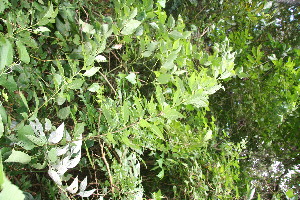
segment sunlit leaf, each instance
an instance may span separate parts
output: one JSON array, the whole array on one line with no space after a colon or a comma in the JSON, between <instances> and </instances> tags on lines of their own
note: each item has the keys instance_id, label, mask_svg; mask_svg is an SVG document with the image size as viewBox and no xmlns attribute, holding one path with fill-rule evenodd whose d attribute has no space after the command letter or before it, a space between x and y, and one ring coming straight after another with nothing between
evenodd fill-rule
<instances>
[{"instance_id":1,"label":"sunlit leaf","mask_svg":"<svg viewBox=\"0 0 300 200\"><path fill-rule=\"evenodd\" d=\"M86 71L83 75L89 77L93 76L93 75L99 71L100 67L92 67L91 69L87 70Z\"/></svg>"},{"instance_id":2,"label":"sunlit leaf","mask_svg":"<svg viewBox=\"0 0 300 200\"><path fill-rule=\"evenodd\" d=\"M163 112L163 116L168 119L171 120L177 120L179 118L183 118L184 116L180 113L174 109L170 108L170 106L168 106L164 108L162 112Z\"/></svg>"},{"instance_id":3,"label":"sunlit leaf","mask_svg":"<svg viewBox=\"0 0 300 200\"><path fill-rule=\"evenodd\" d=\"M22 190L20 190L17 186L13 184L4 176L4 181L2 185L1 186L2 191L0 193L0 199L7 200L24 200L25 198L25 196Z\"/></svg>"},{"instance_id":4,"label":"sunlit leaf","mask_svg":"<svg viewBox=\"0 0 300 200\"><path fill-rule=\"evenodd\" d=\"M78 177L76 177L71 184L72 185L70 185L65 189L68 191L73 194L75 194L78 190Z\"/></svg>"},{"instance_id":5,"label":"sunlit leaf","mask_svg":"<svg viewBox=\"0 0 300 200\"><path fill-rule=\"evenodd\" d=\"M84 82L84 80L82 79L73 79L75 80L71 80L73 81L68 85L69 89L80 89L82 85Z\"/></svg>"},{"instance_id":6,"label":"sunlit leaf","mask_svg":"<svg viewBox=\"0 0 300 200\"><path fill-rule=\"evenodd\" d=\"M79 192L78 195L82 197L88 197L92 195L96 190L97 189L93 189L88 191Z\"/></svg>"},{"instance_id":7,"label":"sunlit leaf","mask_svg":"<svg viewBox=\"0 0 300 200\"><path fill-rule=\"evenodd\" d=\"M103 55L98 55L95 57L95 61L100 62L107 62L106 56L105 58ZM97 71L101 68L97 67L98 68L99 68ZM95 66L94 68L96 68Z\"/></svg>"},{"instance_id":8,"label":"sunlit leaf","mask_svg":"<svg viewBox=\"0 0 300 200\"><path fill-rule=\"evenodd\" d=\"M141 23L141 22L137 20L131 19L131 20L127 22L123 29L122 28L121 34L125 35L129 35L133 33L134 33L134 32L138 27Z\"/></svg>"},{"instance_id":9,"label":"sunlit leaf","mask_svg":"<svg viewBox=\"0 0 300 200\"><path fill-rule=\"evenodd\" d=\"M204 139L204 143L205 142L211 139L212 139L212 130L208 130L205 136L204 137L203 141Z\"/></svg>"},{"instance_id":10,"label":"sunlit leaf","mask_svg":"<svg viewBox=\"0 0 300 200\"><path fill-rule=\"evenodd\" d=\"M25 164L29 163L31 160L31 156L30 156L27 154L23 152L19 151L17 151L13 149L11 155L3 162L16 162L20 163Z\"/></svg>"},{"instance_id":11,"label":"sunlit leaf","mask_svg":"<svg viewBox=\"0 0 300 200\"><path fill-rule=\"evenodd\" d=\"M99 90L100 88L100 87L99 83L94 83L89 87L86 89L91 92L95 92Z\"/></svg>"},{"instance_id":12,"label":"sunlit leaf","mask_svg":"<svg viewBox=\"0 0 300 200\"><path fill-rule=\"evenodd\" d=\"M7 66L11 65L13 61L13 50L12 45L9 40L5 39L5 43L0 46L0 70L2 70Z\"/></svg>"},{"instance_id":13,"label":"sunlit leaf","mask_svg":"<svg viewBox=\"0 0 300 200\"><path fill-rule=\"evenodd\" d=\"M61 185L62 185L61 179L57 172L52 169L49 169L48 172L49 175L56 184Z\"/></svg>"},{"instance_id":14,"label":"sunlit leaf","mask_svg":"<svg viewBox=\"0 0 300 200\"><path fill-rule=\"evenodd\" d=\"M166 0L158 0L159 5L163 8L165 8L166 2Z\"/></svg>"},{"instance_id":15,"label":"sunlit leaf","mask_svg":"<svg viewBox=\"0 0 300 200\"><path fill-rule=\"evenodd\" d=\"M80 182L80 187L79 188L80 192L82 192L86 189L87 185L87 175L81 183Z\"/></svg>"},{"instance_id":16,"label":"sunlit leaf","mask_svg":"<svg viewBox=\"0 0 300 200\"><path fill-rule=\"evenodd\" d=\"M150 128L154 134L160 138L160 139L164 139L164 137L161 131L158 126L154 125L155 124L150 124Z\"/></svg>"},{"instance_id":17,"label":"sunlit leaf","mask_svg":"<svg viewBox=\"0 0 300 200\"><path fill-rule=\"evenodd\" d=\"M50 135L48 141L51 143L56 143L60 142L63 137L64 133L64 122L55 130L57 131L53 131Z\"/></svg>"},{"instance_id":18,"label":"sunlit leaf","mask_svg":"<svg viewBox=\"0 0 300 200\"><path fill-rule=\"evenodd\" d=\"M125 77L130 83L135 84L137 83L136 78L136 74L134 73L130 73L129 75Z\"/></svg>"}]
</instances>

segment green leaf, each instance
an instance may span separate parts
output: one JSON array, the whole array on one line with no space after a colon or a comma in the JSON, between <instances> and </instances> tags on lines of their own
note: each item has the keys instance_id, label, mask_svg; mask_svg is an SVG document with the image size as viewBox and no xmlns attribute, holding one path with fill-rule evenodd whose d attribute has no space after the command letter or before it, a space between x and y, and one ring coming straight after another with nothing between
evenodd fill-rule
<instances>
[{"instance_id":1,"label":"green leaf","mask_svg":"<svg viewBox=\"0 0 300 200\"><path fill-rule=\"evenodd\" d=\"M4 127L1 115L0 116L0 139L3 135L4 131Z\"/></svg>"},{"instance_id":2,"label":"green leaf","mask_svg":"<svg viewBox=\"0 0 300 200\"><path fill-rule=\"evenodd\" d=\"M50 28L49 30L47 27L41 26L36 29L32 31L36 34L40 32L50 32Z\"/></svg>"},{"instance_id":3,"label":"green leaf","mask_svg":"<svg viewBox=\"0 0 300 200\"><path fill-rule=\"evenodd\" d=\"M150 57L152 55L152 51L146 51L141 54L143 57Z\"/></svg>"},{"instance_id":4,"label":"green leaf","mask_svg":"<svg viewBox=\"0 0 300 200\"><path fill-rule=\"evenodd\" d=\"M159 5L163 8L165 8L166 2L166 0L158 0Z\"/></svg>"},{"instance_id":5,"label":"green leaf","mask_svg":"<svg viewBox=\"0 0 300 200\"><path fill-rule=\"evenodd\" d=\"M84 82L84 80L82 79L76 79L72 80L72 81L68 86L69 89L80 89L82 85Z\"/></svg>"},{"instance_id":6,"label":"green leaf","mask_svg":"<svg viewBox=\"0 0 300 200\"><path fill-rule=\"evenodd\" d=\"M29 110L29 108L26 98L20 90L19 92L19 96L20 96L22 101L28 110Z\"/></svg>"},{"instance_id":7,"label":"green leaf","mask_svg":"<svg viewBox=\"0 0 300 200\"><path fill-rule=\"evenodd\" d=\"M45 136L35 137L37 136L31 135L26 135L27 138L31 141L38 146L42 146L46 144L47 142L47 140Z\"/></svg>"},{"instance_id":8,"label":"green leaf","mask_svg":"<svg viewBox=\"0 0 300 200\"><path fill-rule=\"evenodd\" d=\"M2 121L5 125L6 124L8 119L7 116L6 111L2 104L0 104L0 116L2 117Z\"/></svg>"},{"instance_id":9,"label":"green leaf","mask_svg":"<svg viewBox=\"0 0 300 200\"><path fill-rule=\"evenodd\" d=\"M160 139L164 139L164 137L161 131L158 126L154 125L155 124L150 124L150 128L154 134L160 138Z\"/></svg>"},{"instance_id":10,"label":"green leaf","mask_svg":"<svg viewBox=\"0 0 300 200\"><path fill-rule=\"evenodd\" d=\"M140 126L143 127L150 127L150 125L146 120L142 119L141 119L139 123Z\"/></svg>"},{"instance_id":11,"label":"green leaf","mask_svg":"<svg viewBox=\"0 0 300 200\"><path fill-rule=\"evenodd\" d=\"M2 188L3 188L1 192L0 193L0 199L11 200L23 200L25 199L25 195L24 195L23 191L20 190L17 186L13 184L5 177L4 178L4 183L2 184Z\"/></svg>"},{"instance_id":12,"label":"green leaf","mask_svg":"<svg viewBox=\"0 0 300 200\"><path fill-rule=\"evenodd\" d=\"M20 41L16 41L16 45L18 50L20 60L25 63L28 64L30 62L30 58L26 48L22 42Z\"/></svg>"},{"instance_id":13,"label":"green leaf","mask_svg":"<svg viewBox=\"0 0 300 200\"><path fill-rule=\"evenodd\" d=\"M134 33L134 31L138 28L141 23L141 22L137 20L131 19L124 27L121 32L121 34L125 35L129 35L133 33Z\"/></svg>"},{"instance_id":14,"label":"green leaf","mask_svg":"<svg viewBox=\"0 0 300 200\"><path fill-rule=\"evenodd\" d=\"M80 138L82 134L84 131L85 123L77 123L75 126L73 136L74 134L74 139Z\"/></svg>"},{"instance_id":15,"label":"green leaf","mask_svg":"<svg viewBox=\"0 0 300 200\"><path fill-rule=\"evenodd\" d=\"M64 119L68 118L68 117L70 113L70 106L66 106L68 107L65 107L59 110L58 112L58 116L60 119Z\"/></svg>"},{"instance_id":16,"label":"green leaf","mask_svg":"<svg viewBox=\"0 0 300 200\"><path fill-rule=\"evenodd\" d=\"M177 120L179 118L184 118L184 116L180 113L174 109L170 108L170 106L166 106L163 110L163 112L162 110L163 114L162 116L170 120Z\"/></svg>"},{"instance_id":17,"label":"green leaf","mask_svg":"<svg viewBox=\"0 0 300 200\"><path fill-rule=\"evenodd\" d=\"M170 74L160 74L158 78L157 79L160 84L167 84L170 80L172 77L172 75Z\"/></svg>"},{"instance_id":18,"label":"green leaf","mask_svg":"<svg viewBox=\"0 0 300 200\"><path fill-rule=\"evenodd\" d=\"M7 89L8 91L12 93L13 92L18 90L18 86L14 79L15 78L11 75L2 75L0 79L0 85L1 85ZM1 66L1 62L0 64Z\"/></svg>"},{"instance_id":19,"label":"green leaf","mask_svg":"<svg viewBox=\"0 0 300 200\"><path fill-rule=\"evenodd\" d=\"M89 77L93 76L93 75L99 71L100 67L92 67L91 69L87 70L86 71L83 75Z\"/></svg>"},{"instance_id":20,"label":"green leaf","mask_svg":"<svg viewBox=\"0 0 300 200\"><path fill-rule=\"evenodd\" d=\"M130 104L126 101L124 101L122 108L122 112L123 122L126 124L128 122L130 114L129 105Z\"/></svg>"},{"instance_id":21,"label":"green leaf","mask_svg":"<svg viewBox=\"0 0 300 200\"><path fill-rule=\"evenodd\" d=\"M82 28L81 27L82 32L88 33L91 34L95 34L95 30L93 26L85 22L83 22L80 18L79 20L79 24L80 24Z\"/></svg>"},{"instance_id":22,"label":"green leaf","mask_svg":"<svg viewBox=\"0 0 300 200\"><path fill-rule=\"evenodd\" d=\"M20 163L25 164L29 163L31 160L31 156L29 156L29 155L25 153L20 151L15 151L13 148L11 155L3 162L16 162Z\"/></svg>"},{"instance_id":23,"label":"green leaf","mask_svg":"<svg viewBox=\"0 0 300 200\"><path fill-rule=\"evenodd\" d=\"M195 95L191 95L184 103L185 105L190 104L191 104L198 108L203 107L207 107L208 105L208 101L206 96L204 96L197 94L193 94Z\"/></svg>"},{"instance_id":24,"label":"green leaf","mask_svg":"<svg viewBox=\"0 0 300 200\"><path fill-rule=\"evenodd\" d=\"M3 187L1 186L3 186L5 175L3 169L2 159L1 150L0 151L0 191Z\"/></svg>"},{"instance_id":25,"label":"green leaf","mask_svg":"<svg viewBox=\"0 0 300 200\"><path fill-rule=\"evenodd\" d=\"M156 93L156 98L159 104L162 105L165 101L165 99L162 93L162 88L158 85L156 88L156 92L155 95Z\"/></svg>"},{"instance_id":26,"label":"green leaf","mask_svg":"<svg viewBox=\"0 0 300 200\"><path fill-rule=\"evenodd\" d=\"M289 189L289 191L288 189L286 193L285 193L288 198L290 198L294 197L294 193L293 189Z\"/></svg>"},{"instance_id":27,"label":"green leaf","mask_svg":"<svg viewBox=\"0 0 300 200\"><path fill-rule=\"evenodd\" d=\"M135 84L137 83L136 78L136 74L134 73L130 73L129 75L125 77L130 83Z\"/></svg>"},{"instance_id":28,"label":"green leaf","mask_svg":"<svg viewBox=\"0 0 300 200\"><path fill-rule=\"evenodd\" d=\"M212 130L208 130L205 136L204 137L203 141L205 142L211 139L212 139Z\"/></svg>"},{"instance_id":29,"label":"green leaf","mask_svg":"<svg viewBox=\"0 0 300 200\"><path fill-rule=\"evenodd\" d=\"M175 30L169 33L169 34L174 40L175 38L175 40L184 38L183 34L178 31Z\"/></svg>"},{"instance_id":30,"label":"green leaf","mask_svg":"<svg viewBox=\"0 0 300 200\"><path fill-rule=\"evenodd\" d=\"M136 17L138 9L137 11L137 7L136 9L135 7L128 18L129 19L134 19L132 18Z\"/></svg>"},{"instance_id":31,"label":"green leaf","mask_svg":"<svg viewBox=\"0 0 300 200\"><path fill-rule=\"evenodd\" d=\"M95 92L99 90L100 89L100 85L98 83L94 83L89 87L86 89L91 92Z\"/></svg>"},{"instance_id":32,"label":"green leaf","mask_svg":"<svg viewBox=\"0 0 300 200\"><path fill-rule=\"evenodd\" d=\"M172 29L173 27L174 29L175 24L175 20L171 14L168 19L167 24L168 28Z\"/></svg>"},{"instance_id":33,"label":"green leaf","mask_svg":"<svg viewBox=\"0 0 300 200\"><path fill-rule=\"evenodd\" d=\"M51 163L55 163L58 158L57 153L57 149L55 148L51 148L51 149L48 153L48 158Z\"/></svg>"},{"instance_id":34,"label":"green leaf","mask_svg":"<svg viewBox=\"0 0 300 200\"><path fill-rule=\"evenodd\" d=\"M13 50L12 45L9 40L5 39L5 43L0 47L0 70L2 70L7 66L11 65L13 61Z\"/></svg>"}]
</instances>

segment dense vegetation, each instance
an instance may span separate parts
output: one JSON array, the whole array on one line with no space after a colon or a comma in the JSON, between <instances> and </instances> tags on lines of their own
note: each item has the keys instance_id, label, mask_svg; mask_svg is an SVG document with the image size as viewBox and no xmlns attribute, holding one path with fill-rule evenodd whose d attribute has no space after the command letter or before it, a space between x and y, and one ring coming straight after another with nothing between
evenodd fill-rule
<instances>
[{"instance_id":1,"label":"dense vegetation","mask_svg":"<svg viewBox=\"0 0 300 200\"><path fill-rule=\"evenodd\" d=\"M133 0L89 1L43 0L35 1L19 0L13 1L1 0L0 5L0 176L0 199L37 199L80 199L85 197L95 199L298 199L300 194L299 178L300 172L299 74L300 60L300 12L296 1L290 1L192 0Z\"/></svg>"}]
</instances>

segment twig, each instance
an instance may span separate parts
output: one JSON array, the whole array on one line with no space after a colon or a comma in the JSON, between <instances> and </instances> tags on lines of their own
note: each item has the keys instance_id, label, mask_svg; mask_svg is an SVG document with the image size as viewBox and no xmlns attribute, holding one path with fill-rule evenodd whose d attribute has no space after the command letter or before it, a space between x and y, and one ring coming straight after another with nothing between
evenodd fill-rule
<instances>
[{"instance_id":1,"label":"twig","mask_svg":"<svg viewBox=\"0 0 300 200\"><path fill-rule=\"evenodd\" d=\"M109 177L109 179L111 186L112 193L114 193L114 188L113 179L111 173L110 168L105 156L104 147L99 138L99 144L101 148L101 152L102 156L101 157L103 160L106 166Z\"/></svg>"},{"instance_id":2,"label":"twig","mask_svg":"<svg viewBox=\"0 0 300 200\"><path fill-rule=\"evenodd\" d=\"M106 81L112 89L115 95L117 96L117 92L116 91L111 84L107 78L103 73L99 71L99 72L101 75Z\"/></svg>"}]
</instances>

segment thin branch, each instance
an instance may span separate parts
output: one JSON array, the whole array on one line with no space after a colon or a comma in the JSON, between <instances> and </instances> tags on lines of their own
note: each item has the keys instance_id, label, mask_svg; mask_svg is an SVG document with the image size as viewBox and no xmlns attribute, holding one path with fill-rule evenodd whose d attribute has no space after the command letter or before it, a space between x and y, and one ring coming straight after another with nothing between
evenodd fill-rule
<instances>
[{"instance_id":1,"label":"thin branch","mask_svg":"<svg viewBox=\"0 0 300 200\"><path fill-rule=\"evenodd\" d=\"M111 88L116 96L117 96L117 92L116 91L111 84L107 78L103 73L99 71L99 72L103 78L104 78Z\"/></svg>"},{"instance_id":2,"label":"thin branch","mask_svg":"<svg viewBox=\"0 0 300 200\"><path fill-rule=\"evenodd\" d=\"M111 186L112 193L114 193L114 187L113 180L110 169L109 165L106 159L104 150L104 146L101 142L99 138L99 144L101 148L101 152L102 156L101 157L103 160L106 166L109 177L109 179Z\"/></svg>"}]
</instances>

